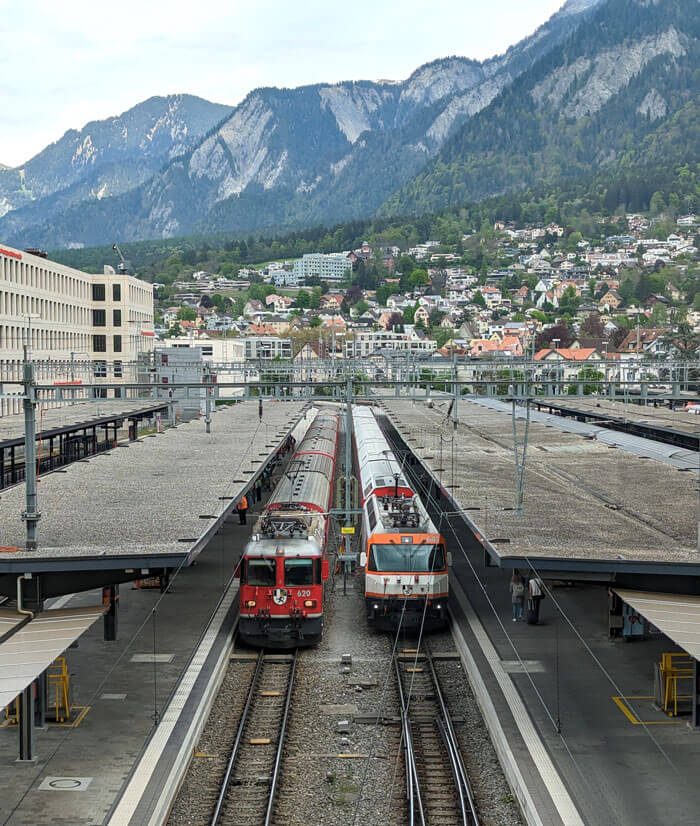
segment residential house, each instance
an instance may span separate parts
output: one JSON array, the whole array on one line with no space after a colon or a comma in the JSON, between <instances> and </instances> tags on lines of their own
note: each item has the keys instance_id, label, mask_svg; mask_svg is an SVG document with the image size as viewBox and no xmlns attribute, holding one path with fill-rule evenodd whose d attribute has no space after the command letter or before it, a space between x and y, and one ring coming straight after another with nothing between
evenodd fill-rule
<instances>
[{"instance_id":1,"label":"residential house","mask_svg":"<svg viewBox=\"0 0 700 826\"><path fill-rule=\"evenodd\" d=\"M599 309L603 312L612 312L618 309L624 301L616 290L609 289L601 298L598 303Z\"/></svg>"},{"instance_id":2,"label":"residential house","mask_svg":"<svg viewBox=\"0 0 700 826\"><path fill-rule=\"evenodd\" d=\"M415 310L414 319L415 322L422 322L426 327L429 323L430 314L428 310L425 306L421 305Z\"/></svg>"},{"instance_id":3,"label":"residential house","mask_svg":"<svg viewBox=\"0 0 700 826\"><path fill-rule=\"evenodd\" d=\"M255 299L249 299L244 306L243 311L244 316L253 316L265 313L266 309L262 301Z\"/></svg>"},{"instance_id":4,"label":"residential house","mask_svg":"<svg viewBox=\"0 0 700 826\"><path fill-rule=\"evenodd\" d=\"M335 293L328 293L320 298L320 305L322 309L327 309L337 311L341 308L345 297L341 294Z\"/></svg>"},{"instance_id":5,"label":"residential house","mask_svg":"<svg viewBox=\"0 0 700 826\"><path fill-rule=\"evenodd\" d=\"M282 312L288 309L293 302L293 299L289 297L276 294L266 296L265 303L269 308L271 305L275 312Z\"/></svg>"}]
</instances>

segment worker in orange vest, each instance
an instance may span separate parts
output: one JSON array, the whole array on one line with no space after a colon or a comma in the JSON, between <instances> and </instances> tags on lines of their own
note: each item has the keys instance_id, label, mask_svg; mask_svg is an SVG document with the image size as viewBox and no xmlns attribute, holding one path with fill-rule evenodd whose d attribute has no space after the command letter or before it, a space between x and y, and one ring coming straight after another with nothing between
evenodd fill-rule
<instances>
[{"instance_id":1,"label":"worker in orange vest","mask_svg":"<svg viewBox=\"0 0 700 826\"><path fill-rule=\"evenodd\" d=\"M248 508L248 501L245 495L239 499L237 506L237 510L239 515L240 524L245 526L246 522L246 516Z\"/></svg>"}]
</instances>

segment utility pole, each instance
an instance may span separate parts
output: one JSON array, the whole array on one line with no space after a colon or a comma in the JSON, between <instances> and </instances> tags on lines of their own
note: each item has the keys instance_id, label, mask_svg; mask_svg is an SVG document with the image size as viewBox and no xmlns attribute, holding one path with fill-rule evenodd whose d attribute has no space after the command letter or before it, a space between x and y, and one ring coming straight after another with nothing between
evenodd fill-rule
<instances>
[{"instance_id":1,"label":"utility pole","mask_svg":"<svg viewBox=\"0 0 700 826\"><path fill-rule=\"evenodd\" d=\"M352 378L349 372L346 372L346 409L345 442L345 526L350 528L352 517L351 485L352 477L351 471L352 455L351 443L353 430L352 423ZM344 585L344 594L346 591L347 568L350 563L351 543L351 538L349 534L344 534L344 558L343 563Z\"/></svg>"},{"instance_id":2,"label":"utility pole","mask_svg":"<svg viewBox=\"0 0 700 826\"><path fill-rule=\"evenodd\" d=\"M25 344L24 351L23 378L24 394L23 402L25 423L25 484L26 496L25 509L22 513L22 518L26 523L26 549L31 550L37 549L37 526L41 515L37 509L36 462L36 426L35 409L36 401L33 371L33 365L29 356L29 348Z\"/></svg>"},{"instance_id":3,"label":"utility pole","mask_svg":"<svg viewBox=\"0 0 700 826\"><path fill-rule=\"evenodd\" d=\"M452 354L453 366L453 397L452 416L453 428L456 429L458 422L458 390L457 379L458 375L457 370L457 358L456 353L454 350Z\"/></svg>"}]
</instances>

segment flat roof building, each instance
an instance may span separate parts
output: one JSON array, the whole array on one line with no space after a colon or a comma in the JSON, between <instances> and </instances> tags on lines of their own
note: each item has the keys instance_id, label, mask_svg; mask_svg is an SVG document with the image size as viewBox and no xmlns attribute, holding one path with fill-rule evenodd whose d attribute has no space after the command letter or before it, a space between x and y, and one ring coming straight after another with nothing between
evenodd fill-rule
<instances>
[{"instance_id":1,"label":"flat roof building","mask_svg":"<svg viewBox=\"0 0 700 826\"><path fill-rule=\"evenodd\" d=\"M89 363L91 376L84 367L80 380L85 383L103 379L112 382L131 379L126 366L135 362L139 354L153 350L153 285L127 274L118 273L108 266L102 274L90 274L46 259L38 255L0 245L0 381L10 382L20 380L25 344L29 347L32 358L37 364L36 379L67 383L78 379L70 363ZM0 400L0 415L19 412L21 400Z\"/></svg>"},{"instance_id":2,"label":"flat roof building","mask_svg":"<svg viewBox=\"0 0 700 826\"><path fill-rule=\"evenodd\" d=\"M294 284L298 285L314 277L327 282L339 282L345 279L352 270L352 263L345 253L332 253L328 254L316 253L303 254L301 259L295 260L292 275Z\"/></svg>"}]
</instances>

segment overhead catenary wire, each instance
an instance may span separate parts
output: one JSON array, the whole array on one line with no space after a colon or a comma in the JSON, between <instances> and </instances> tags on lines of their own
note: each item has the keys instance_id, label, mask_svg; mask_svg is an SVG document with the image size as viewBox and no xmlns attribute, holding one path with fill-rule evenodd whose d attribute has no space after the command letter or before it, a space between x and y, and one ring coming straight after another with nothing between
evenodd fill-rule
<instances>
[{"instance_id":1,"label":"overhead catenary wire","mask_svg":"<svg viewBox=\"0 0 700 826\"><path fill-rule=\"evenodd\" d=\"M559 737L578 774L586 785L590 788L590 783L572 752L561 729L536 685L529 670L520 655L515 644L502 621L495 606L461 542L455 529L448 516L446 521L462 553L469 565L473 575L481 590L519 664L527 678L554 730ZM435 507L440 508L439 504L430 492L429 487L417 476L417 485L423 489L428 500ZM403 451L406 457L410 451Z\"/></svg>"},{"instance_id":2,"label":"overhead catenary wire","mask_svg":"<svg viewBox=\"0 0 700 826\"><path fill-rule=\"evenodd\" d=\"M502 621L488 592L460 539L448 516L447 523L479 587L517 660L540 703L578 773L588 786L589 782L574 756L562 731L558 711L553 715L536 685L529 670L521 657L513 640ZM562 617L570 627L598 668L615 690L618 696L622 696L623 692L612 676L592 650L561 605L553 596L552 592L543 581L543 585ZM647 725L640 722L648 737L676 774L681 775L678 768ZM439 509L440 505L430 492L430 488L416 475L418 485L424 489L430 502ZM542 580L542 577L530 559L524 558L532 571ZM450 515L462 515L461 511L450 512ZM410 451L405 449L404 454L408 455Z\"/></svg>"},{"instance_id":3,"label":"overhead catenary wire","mask_svg":"<svg viewBox=\"0 0 700 826\"><path fill-rule=\"evenodd\" d=\"M623 697L623 701L630 712L635 713L624 699L624 693L613 677L593 651L583 637L552 592L545 584L542 576L530 558L523 557L530 568L540 579L546 591L552 598L553 603L589 655L614 689L617 696ZM561 736L561 724L559 711L556 712L556 717L551 714L525 665L520 657L516 647L496 611L471 561L457 536L454 527L448 519L448 523L459 544L462 551L469 564L471 569L500 625L502 630L541 702L557 733ZM653 744L672 768L676 774L680 774L679 770L647 724L640 720L640 723ZM422 411L419 411L424 418L434 424L434 420ZM460 511L450 512L450 515L461 515ZM438 503L433 499L436 506L440 507ZM432 498L428 489L428 496Z\"/></svg>"},{"instance_id":4,"label":"overhead catenary wire","mask_svg":"<svg viewBox=\"0 0 700 826\"><path fill-rule=\"evenodd\" d=\"M149 623L154 618L161 603L182 570L186 567L188 559L186 555L170 576L168 587L159 596L142 621L132 634L124 647L85 703L89 706L93 706L106 685ZM75 728L67 728L45 759L37 775L34 775L24 791L2 822L3 826L8 826L38 780L44 776L49 768L53 759L74 732ZM195 642L190 658L194 655L227 592L237 575L241 562L240 558L223 589L220 597L211 613L209 622ZM157 710L157 697L154 685L154 702L156 706L151 732L157 727L160 720ZM232 474L231 479L236 479L248 454L247 450L242 456L236 469ZM165 702L166 707L178 685L175 685ZM260 426L259 424L251 440L251 445ZM231 490L232 481L224 490ZM155 652L155 628L154 630L154 654Z\"/></svg>"}]
</instances>

